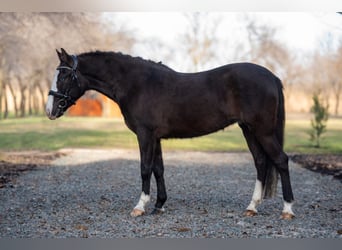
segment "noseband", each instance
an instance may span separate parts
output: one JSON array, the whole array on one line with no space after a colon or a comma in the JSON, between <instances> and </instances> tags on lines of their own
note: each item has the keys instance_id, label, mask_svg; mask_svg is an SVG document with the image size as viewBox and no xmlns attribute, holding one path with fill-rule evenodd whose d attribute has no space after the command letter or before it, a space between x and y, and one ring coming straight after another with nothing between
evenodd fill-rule
<instances>
[{"instance_id":1,"label":"noseband","mask_svg":"<svg viewBox=\"0 0 342 250\"><path fill-rule=\"evenodd\" d=\"M48 93L48 95L51 95L56 97L59 98L58 108L62 110L68 106L68 104L74 105L76 102L69 94L70 88L66 93L62 93L57 91L51 90ZM78 79L76 72L78 64L78 60L76 55L72 55L73 62L73 66L72 67L66 66L61 66L57 67L57 70L62 69L66 69L71 71L71 76L72 82L77 82L77 83L79 86Z\"/></svg>"}]
</instances>

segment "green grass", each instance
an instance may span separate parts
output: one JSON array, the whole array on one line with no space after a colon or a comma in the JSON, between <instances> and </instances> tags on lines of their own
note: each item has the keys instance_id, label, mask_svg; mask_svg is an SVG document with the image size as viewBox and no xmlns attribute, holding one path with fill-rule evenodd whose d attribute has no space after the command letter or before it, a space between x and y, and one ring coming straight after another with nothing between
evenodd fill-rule
<instances>
[{"instance_id":1,"label":"green grass","mask_svg":"<svg viewBox=\"0 0 342 250\"><path fill-rule=\"evenodd\" d=\"M325 154L329 153L342 154L342 119L332 118L328 120L327 127L327 132L322 135L321 147L319 148L313 147L313 143L309 139L310 137L308 133L311 127L309 119L289 119L286 124L285 133L285 150L288 152L311 153L316 154Z\"/></svg>"},{"instance_id":2,"label":"green grass","mask_svg":"<svg viewBox=\"0 0 342 250\"><path fill-rule=\"evenodd\" d=\"M37 150L50 151L68 147L69 148L131 148L138 149L138 147L135 135L129 131L122 120L105 118L79 118L63 117L55 121L51 121L44 117L33 117L29 118L0 120L0 150L4 151L13 150ZM309 119L300 119L289 119L286 124L285 139L285 149L287 152L314 153L342 153L342 119L330 119L328 123L328 131L323 135L322 148L314 148L309 140L308 132L310 128L310 123ZM240 129L237 125L233 125L222 131L202 137L191 139L176 139L166 140L162 141L164 150L186 150L209 151L247 151L248 149Z\"/></svg>"}]
</instances>

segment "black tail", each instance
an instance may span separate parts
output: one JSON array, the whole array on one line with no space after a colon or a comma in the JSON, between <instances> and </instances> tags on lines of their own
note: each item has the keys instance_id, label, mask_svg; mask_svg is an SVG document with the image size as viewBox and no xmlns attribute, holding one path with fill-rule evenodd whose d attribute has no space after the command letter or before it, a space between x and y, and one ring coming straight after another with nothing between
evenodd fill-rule
<instances>
[{"instance_id":1,"label":"black tail","mask_svg":"<svg viewBox=\"0 0 342 250\"><path fill-rule=\"evenodd\" d=\"M284 145L284 137L285 115L285 105L283 91L283 87L281 82L280 79L276 78L276 82L278 89L278 99L279 97L278 104L277 120L276 129L276 136L280 145L281 145L282 149ZM278 177L278 172L275 167L273 163L269 157L266 157L267 170L265 184L265 189L264 198L271 198L275 196L277 191Z\"/></svg>"}]
</instances>

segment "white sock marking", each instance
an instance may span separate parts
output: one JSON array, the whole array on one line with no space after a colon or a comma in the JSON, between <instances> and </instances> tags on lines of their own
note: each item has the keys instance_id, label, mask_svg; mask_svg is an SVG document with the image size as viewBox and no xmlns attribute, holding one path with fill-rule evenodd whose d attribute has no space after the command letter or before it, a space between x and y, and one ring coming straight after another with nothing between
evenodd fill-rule
<instances>
[{"instance_id":1,"label":"white sock marking","mask_svg":"<svg viewBox=\"0 0 342 250\"><path fill-rule=\"evenodd\" d=\"M247 206L247 210L251 210L257 212L256 206L261 203L263 191L263 189L261 181L257 180L256 179L255 188L253 194L252 199L248 207Z\"/></svg>"},{"instance_id":2,"label":"white sock marking","mask_svg":"<svg viewBox=\"0 0 342 250\"><path fill-rule=\"evenodd\" d=\"M142 193L139 200L138 204L136 205L134 209L138 209L142 211L145 211L145 206L147 205L150 200L150 195L146 195L143 191Z\"/></svg>"},{"instance_id":3,"label":"white sock marking","mask_svg":"<svg viewBox=\"0 0 342 250\"><path fill-rule=\"evenodd\" d=\"M289 203L285 201L284 202L284 207L282 212L285 213L291 214L294 215L294 211L293 213L292 208L293 203Z\"/></svg>"},{"instance_id":4,"label":"white sock marking","mask_svg":"<svg viewBox=\"0 0 342 250\"><path fill-rule=\"evenodd\" d=\"M54 98L54 96L50 95L49 94L46 106L46 114L50 117L51 117L51 113L53 108ZM51 90L56 91L58 91L57 87L57 83L59 72L59 70L56 70L55 73L52 83Z\"/></svg>"}]
</instances>

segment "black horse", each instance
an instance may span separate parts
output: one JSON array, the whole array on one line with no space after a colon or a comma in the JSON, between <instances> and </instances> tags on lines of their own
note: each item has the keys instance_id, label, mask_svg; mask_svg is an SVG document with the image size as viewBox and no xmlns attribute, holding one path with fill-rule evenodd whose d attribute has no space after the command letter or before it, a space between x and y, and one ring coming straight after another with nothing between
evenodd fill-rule
<instances>
[{"instance_id":1,"label":"black horse","mask_svg":"<svg viewBox=\"0 0 342 250\"><path fill-rule=\"evenodd\" d=\"M263 67L249 63L239 63L227 65L204 72L194 73L179 73L162 64L113 52L93 52L77 55L68 55L65 50L61 48L61 52L57 52L60 62L53 81L46 108L47 116L52 120L58 118L88 90L95 90L107 96L119 105L127 126L137 135L139 145L141 162L142 193L138 203L131 213L132 217L144 214L146 205L150 199L150 180L153 172L157 186L157 199L153 213L163 212L163 206L167 198L163 176L164 170L161 145L161 139L168 138L187 138L205 135L217 131L237 122L241 128L253 157L257 171L257 178L252 199L245 213L246 216L252 216L257 214L256 206L265 198L274 196L279 173L281 180L284 203L282 218L291 219L294 215L292 211L293 197L288 168L288 157L283 150L284 122L285 118L284 107L284 100L281 81L273 74Z\"/></svg>"}]
</instances>

